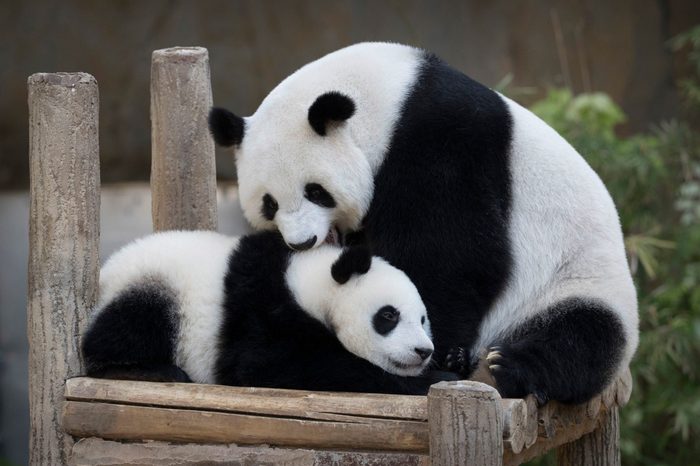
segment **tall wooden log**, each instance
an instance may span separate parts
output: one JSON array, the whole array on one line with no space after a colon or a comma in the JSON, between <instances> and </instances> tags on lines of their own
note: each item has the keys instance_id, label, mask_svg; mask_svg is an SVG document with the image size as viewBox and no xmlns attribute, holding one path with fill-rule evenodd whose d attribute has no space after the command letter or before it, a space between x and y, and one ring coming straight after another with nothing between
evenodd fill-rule
<instances>
[{"instance_id":1,"label":"tall wooden log","mask_svg":"<svg viewBox=\"0 0 700 466\"><path fill-rule=\"evenodd\" d=\"M431 465L436 466L462 465L479 466L501 466L503 457L503 424L500 397L496 389L482 383L469 381L458 381L454 382L441 382L430 387L428 398L428 417Z\"/></svg>"},{"instance_id":2,"label":"tall wooden log","mask_svg":"<svg viewBox=\"0 0 700 466\"><path fill-rule=\"evenodd\" d=\"M621 462L619 446L619 419L618 408L613 407L601 418L596 429L573 442L563 445L557 449L557 464L561 466L620 466Z\"/></svg>"},{"instance_id":3,"label":"tall wooden log","mask_svg":"<svg viewBox=\"0 0 700 466\"><path fill-rule=\"evenodd\" d=\"M151 165L152 213L154 230L189 229L217 229L215 152L214 143L208 131L207 118L212 102L208 53L204 47L175 47L154 51L152 56L151 79L152 160Z\"/></svg>"},{"instance_id":4,"label":"tall wooden log","mask_svg":"<svg viewBox=\"0 0 700 466\"><path fill-rule=\"evenodd\" d=\"M99 256L99 221L98 90L96 79L86 73L38 73L28 78L30 185L30 202L28 316L30 435L30 465L65 464L72 446L72 439L61 431L60 422L65 379L81 373L78 337L85 327L89 309L95 304L98 286Z\"/></svg>"}]
</instances>

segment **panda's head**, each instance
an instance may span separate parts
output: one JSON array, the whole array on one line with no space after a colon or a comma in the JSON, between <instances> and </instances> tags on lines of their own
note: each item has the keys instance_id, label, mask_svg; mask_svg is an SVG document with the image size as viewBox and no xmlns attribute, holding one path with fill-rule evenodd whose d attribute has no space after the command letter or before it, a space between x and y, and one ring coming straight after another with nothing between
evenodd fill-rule
<instances>
[{"instance_id":1,"label":"panda's head","mask_svg":"<svg viewBox=\"0 0 700 466\"><path fill-rule=\"evenodd\" d=\"M210 112L209 121L210 130L217 144L224 146L234 146L239 185L240 200L245 216L255 229L278 229L289 247L296 250L310 249L335 238L335 233L357 229L368 208L373 193L373 179L369 161L355 142L346 122L355 114L355 101L347 95L334 91L323 92L310 99L285 99L273 91L263 102L254 115L244 119L224 109L215 108Z\"/></svg>"},{"instance_id":2,"label":"panda's head","mask_svg":"<svg viewBox=\"0 0 700 466\"><path fill-rule=\"evenodd\" d=\"M287 273L287 283L301 306L328 327L347 350L393 374L404 376L415 376L421 374L428 365L434 348L426 308L416 288L406 275L380 258L371 256L364 246L347 248L338 256L338 248L325 246L316 250L294 255L303 257L293 258Z\"/></svg>"}]
</instances>

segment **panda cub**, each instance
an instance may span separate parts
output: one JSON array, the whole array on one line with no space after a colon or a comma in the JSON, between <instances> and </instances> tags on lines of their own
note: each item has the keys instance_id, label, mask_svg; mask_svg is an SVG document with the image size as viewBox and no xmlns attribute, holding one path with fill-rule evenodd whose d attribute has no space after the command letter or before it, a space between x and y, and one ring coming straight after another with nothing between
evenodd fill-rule
<instances>
[{"instance_id":1,"label":"panda cub","mask_svg":"<svg viewBox=\"0 0 700 466\"><path fill-rule=\"evenodd\" d=\"M429 311L435 348L434 360L467 378L483 351L502 397L521 397L533 392L542 403L550 399L572 403L586 401L606 386L631 360L638 342L637 297L626 259L618 214L605 186L577 151L542 120L510 99L474 81L433 54L416 48L392 43L362 43L338 50L300 68L272 90L253 115L244 118L220 108L211 111L210 128L217 144L234 148L242 210L254 229L278 229L291 249L302 250L318 247L341 234L362 231L373 252L407 274L418 289Z\"/></svg>"},{"instance_id":2,"label":"panda cub","mask_svg":"<svg viewBox=\"0 0 700 466\"><path fill-rule=\"evenodd\" d=\"M205 231L159 233L135 241L114 254L101 269L99 304L81 345L88 375L98 377L169 381L188 381L243 386L416 394L424 394L435 380L454 378L451 374L427 371L433 350L425 307L414 285L405 274L362 247L345 248L325 246L301 253L291 253L279 234L269 232L236 238Z\"/></svg>"}]
</instances>

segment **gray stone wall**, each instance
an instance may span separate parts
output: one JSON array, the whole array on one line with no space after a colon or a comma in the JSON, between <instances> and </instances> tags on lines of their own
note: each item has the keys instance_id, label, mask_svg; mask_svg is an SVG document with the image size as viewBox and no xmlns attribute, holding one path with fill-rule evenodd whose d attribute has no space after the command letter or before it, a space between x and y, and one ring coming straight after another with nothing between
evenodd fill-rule
<instances>
[{"instance_id":1,"label":"gray stone wall","mask_svg":"<svg viewBox=\"0 0 700 466\"><path fill-rule=\"evenodd\" d=\"M306 0L106 1L74 0L0 0L0 189L27 186L27 130L26 77L39 71L87 71L98 79L101 95L100 127L103 182L147 179L150 153L148 82L151 50L176 45L200 45L210 49L214 102L248 115L275 84L304 63L343 46L363 40L399 41L430 49L479 81L492 86L511 73L514 86L528 86L543 91L547 86L569 84L576 90L605 90L621 103L630 116L630 126L637 129L676 113L678 104L672 78L683 70L665 45L668 38L700 21L700 3L696 0L616 0L602 1L511 0L397 1L365 0L343 1ZM220 156L220 174L227 178L234 175L230 159ZM555 41L555 31L561 31L561 41Z\"/></svg>"}]
</instances>

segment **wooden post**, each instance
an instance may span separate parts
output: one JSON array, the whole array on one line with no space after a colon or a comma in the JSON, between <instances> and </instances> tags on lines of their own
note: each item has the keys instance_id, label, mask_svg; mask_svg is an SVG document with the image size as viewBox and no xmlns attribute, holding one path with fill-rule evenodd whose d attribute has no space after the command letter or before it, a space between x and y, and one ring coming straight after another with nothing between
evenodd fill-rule
<instances>
[{"instance_id":1,"label":"wooden post","mask_svg":"<svg viewBox=\"0 0 700 466\"><path fill-rule=\"evenodd\" d=\"M30 183L30 200L28 312L30 435L30 465L66 464L73 443L71 437L62 432L60 421L65 379L81 373L78 337L84 329L89 311L95 304L98 287L99 257L98 253L99 223L98 87L95 79L86 73L37 73L28 78Z\"/></svg>"},{"instance_id":2,"label":"wooden post","mask_svg":"<svg viewBox=\"0 0 700 466\"><path fill-rule=\"evenodd\" d=\"M620 466L621 462L619 446L619 416L617 407L613 407L600 419L598 427L592 432L571 443L565 444L557 449L557 464L561 466Z\"/></svg>"},{"instance_id":3,"label":"wooden post","mask_svg":"<svg viewBox=\"0 0 700 466\"><path fill-rule=\"evenodd\" d=\"M151 166L152 216L155 230L186 229L217 229L215 150L213 140L208 131L207 118L212 102L208 53L204 47L175 47L154 51L152 56L151 83L152 162Z\"/></svg>"},{"instance_id":4,"label":"wooden post","mask_svg":"<svg viewBox=\"0 0 700 466\"><path fill-rule=\"evenodd\" d=\"M467 465L472 466L501 466L503 459L503 424L500 397L496 389L478 382L465 381L441 382L430 387L428 398L428 414L431 466Z\"/></svg>"}]
</instances>

